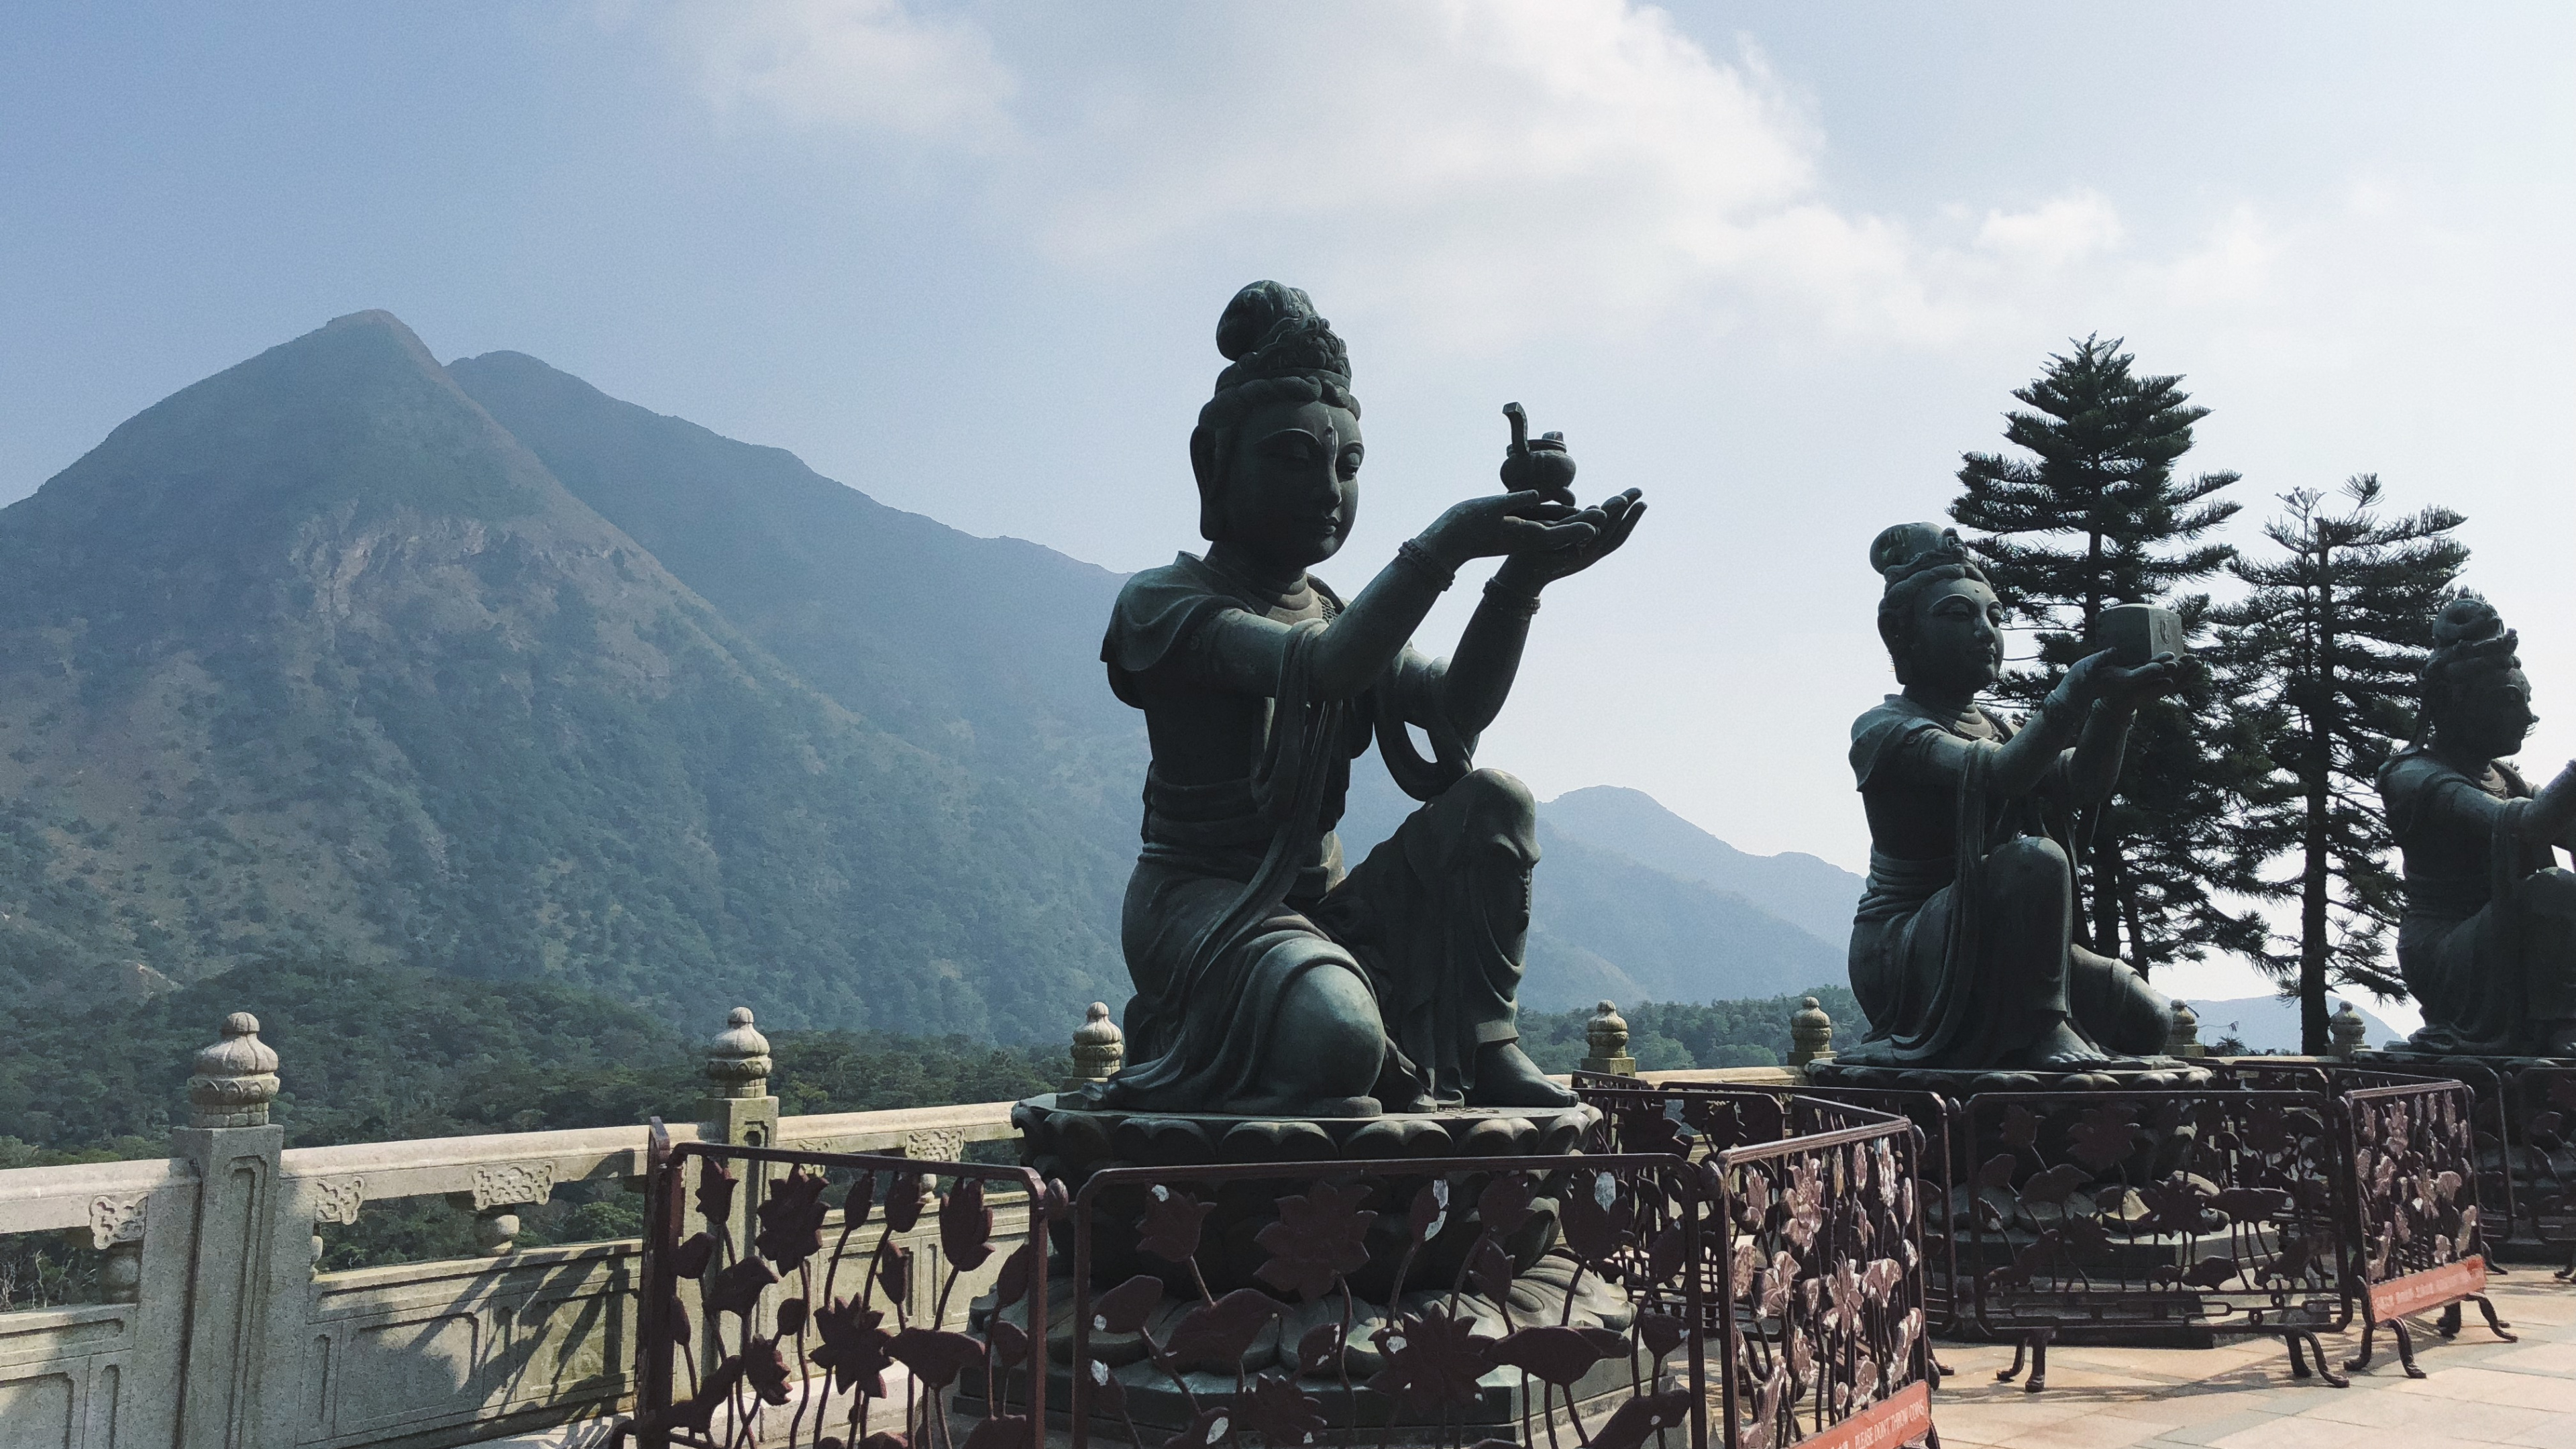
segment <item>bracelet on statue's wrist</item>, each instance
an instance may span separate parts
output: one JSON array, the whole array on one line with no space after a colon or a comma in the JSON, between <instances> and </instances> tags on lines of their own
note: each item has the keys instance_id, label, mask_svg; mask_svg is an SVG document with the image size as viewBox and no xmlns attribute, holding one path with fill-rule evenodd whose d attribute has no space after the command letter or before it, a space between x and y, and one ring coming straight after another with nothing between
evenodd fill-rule
<instances>
[{"instance_id":1,"label":"bracelet on statue's wrist","mask_svg":"<svg viewBox=\"0 0 2576 1449\"><path fill-rule=\"evenodd\" d=\"M1398 546L1395 560L1410 567L1425 581L1433 585L1436 590L1446 591L1454 582L1455 570L1441 564L1431 551L1417 540L1409 539Z\"/></svg>"},{"instance_id":2,"label":"bracelet on statue's wrist","mask_svg":"<svg viewBox=\"0 0 2576 1449\"><path fill-rule=\"evenodd\" d=\"M1537 590L1512 587L1498 576L1484 584L1483 592L1486 599L1524 619L1534 616L1541 604Z\"/></svg>"}]
</instances>

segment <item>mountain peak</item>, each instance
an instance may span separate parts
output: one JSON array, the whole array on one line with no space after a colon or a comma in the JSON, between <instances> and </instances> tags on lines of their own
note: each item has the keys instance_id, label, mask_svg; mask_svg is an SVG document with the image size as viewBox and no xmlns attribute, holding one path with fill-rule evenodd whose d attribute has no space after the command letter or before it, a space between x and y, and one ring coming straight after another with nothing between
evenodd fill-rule
<instances>
[{"instance_id":1,"label":"mountain peak","mask_svg":"<svg viewBox=\"0 0 2576 1449\"><path fill-rule=\"evenodd\" d=\"M104 441L7 513L0 541L31 567L46 568L46 551L61 544L115 540L119 546L86 562L108 572L205 566L210 559L289 545L307 523L326 515L352 525L400 511L489 522L575 507L538 462L456 385L416 335L391 313L374 309L345 315L166 397L119 426Z\"/></svg>"},{"instance_id":2,"label":"mountain peak","mask_svg":"<svg viewBox=\"0 0 2576 1449\"><path fill-rule=\"evenodd\" d=\"M1852 913L1862 887L1860 878L1815 857L1795 852L1766 857L1741 851L1666 808L1646 792L1626 787L1598 786L1567 792L1541 806L1541 820L1556 831L1594 846L1655 863L1661 869L1743 895L1824 942L1840 947L1850 936Z\"/></svg>"}]
</instances>

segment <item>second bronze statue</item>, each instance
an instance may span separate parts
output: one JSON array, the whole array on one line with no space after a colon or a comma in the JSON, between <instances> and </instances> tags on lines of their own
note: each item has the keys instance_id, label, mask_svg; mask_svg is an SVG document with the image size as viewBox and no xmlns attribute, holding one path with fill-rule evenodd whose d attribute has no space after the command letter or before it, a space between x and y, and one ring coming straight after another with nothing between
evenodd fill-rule
<instances>
[{"instance_id":1,"label":"second bronze statue","mask_svg":"<svg viewBox=\"0 0 2576 1449\"><path fill-rule=\"evenodd\" d=\"M2116 1055L2139 1057L2162 1050L2172 1004L2128 965L2074 943L2072 818L2112 792L2136 705L2174 686L2177 661L2166 653L2124 664L2108 649L2075 663L2031 718L2017 728L1975 703L2001 674L2003 606L1954 531L1919 523L1887 528L1874 542L1869 559L1884 581L1877 625L1902 688L1854 722L1850 756L1872 835L1870 872L1850 943L1850 983L1870 1023L1866 1041L1840 1055L1841 1066L2080 1071Z\"/></svg>"},{"instance_id":2,"label":"second bronze statue","mask_svg":"<svg viewBox=\"0 0 2576 1449\"><path fill-rule=\"evenodd\" d=\"M1520 1051L1515 1014L1537 847L1533 797L1514 777L1474 766L1475 743L1506 701L1543 588L1616 551L1646 511L1634 489L1585 509L1571 502L1572 460L1558 439L1529 440L1516 418L1511 459L1531 486L1457 503L1347 600L1307 571L1340 553L1357 523L1364 446L1346 346L1301 290L1261 281L1238 292L1217 326L1225 367L1190 439L1206 553L1136 574L1121 591L1102 648L1112 689L1145 714L1153 759L1144 785L1143 847L1123 906L1123 944L1135 988L1125 1019L1131 1064L1092 1093L1101 1107L1169 1112L1350 1117L1451 1106L1562 1107L1573 1101ZM1396 782L1423 805L1355 867L1346 869L1336 834L1351 764L1375 739ZM1465 562L1502 557L1450 660L1420 654L1409 637ZM1412 747L1408 726L1432 743L1427 761Z\"/></svg>"}]
</instances>

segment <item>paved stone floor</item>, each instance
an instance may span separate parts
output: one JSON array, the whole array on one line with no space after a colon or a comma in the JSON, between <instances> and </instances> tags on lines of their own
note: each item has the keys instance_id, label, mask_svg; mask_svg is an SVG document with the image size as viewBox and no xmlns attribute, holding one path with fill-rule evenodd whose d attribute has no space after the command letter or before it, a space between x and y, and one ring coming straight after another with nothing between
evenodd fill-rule
<instances>
[{"instance_id":1,"label":"paved stone floor","mask_svg":"<svg viewBox=\"0 0 2576 1449\"><path fill-rule=\"evenodd\" d=\"M2576 1449L2576 1286L2558 1283L2546 1266L2517 1263L2511 1276L2492 1280L2490 1297L2520 1342L2500 1342L2470 1305L2459 1337L2445 1341L2431 1329L2432 1315L2413 1320L2421 1380L2407 1379L2384 1332L2370 1370L2351 1373L2352 1387L2338 1391L2319 1379L2293 1380L2281 1340L2235 1340L2207 1350L2053 1347L2046 1390L2035 1396L1993 1377L2012 1360L2009 1346L1944 1342L1939 1354L1954 1374L1934 1398L1935 1422L1946 1449L2127 1449L2131 1446L2205 1446L2209 1449L2429 1449L2443 1445L2504 1445ZM2358 1332L2325 1342L2338 1365L2358 1351Z\"/></svg>"}]
</instances>

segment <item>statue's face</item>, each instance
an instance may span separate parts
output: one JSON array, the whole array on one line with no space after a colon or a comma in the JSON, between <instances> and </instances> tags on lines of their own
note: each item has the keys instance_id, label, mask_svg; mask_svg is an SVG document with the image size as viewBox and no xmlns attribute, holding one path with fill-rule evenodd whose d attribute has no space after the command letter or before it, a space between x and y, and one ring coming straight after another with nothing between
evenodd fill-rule
<instances>
[{"instance_id":1,"label":"statue's face","mask_svg":"<svg viewBox=\"0 0 2576 1449\"><path fill-rule=\"evenodd\" d=\"M1999 677L2003 652L2003 607L1987 585L1969 577L1937 585L1918 602L1910 656L1912 681L1946 692L1974 693L1990 687Z\"/></svg>"},{"instance_id":2,"label":"statue's face","mask_svg":"<svg viewBox=\"0 0 2576 1449\"><path fill-rule=\"evenodd\" d=\"M2465 680L2439 722L2440 741L2487 760L2517 755L2537 718L2530 708L2531 688L2527 676L2518 668L2489 667L2479 668Z\"/></svg>"},{"instance_id":3,"label":"statue's face","mask_svg":"<svg viewBox=\"0 0 2576 1449\"><path fill-rule=\"evenodd\" d=\"M1300 571L1334 556L1354 526L1359 500L1358 473L1364 452L1358 420L1350 411L1318 401L1297 405L1280 404L1248 414L1235 430L1216 515L1222 521L1223 537L1286 571Z\"/></svg>"}]
</instances>

